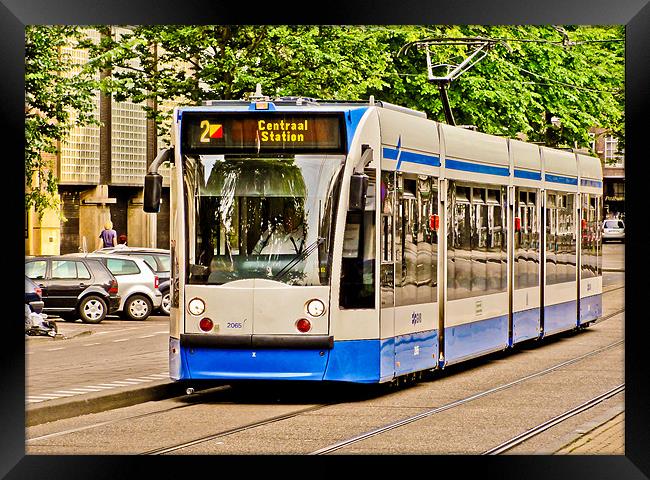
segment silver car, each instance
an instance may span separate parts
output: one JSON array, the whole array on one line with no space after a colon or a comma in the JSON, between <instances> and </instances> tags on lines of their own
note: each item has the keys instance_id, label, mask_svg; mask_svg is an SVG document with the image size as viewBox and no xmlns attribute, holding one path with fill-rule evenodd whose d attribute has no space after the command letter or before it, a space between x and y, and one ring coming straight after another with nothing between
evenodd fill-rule
<instances>
[{"instance_id":1,"label":"silver car","mask_svg":"<svg viewBox=\"0 0 650 480\"><path fill-rule=\"evenodd\" d=\"M619 219L605 219L603 224L602 240L604 244L606 241L617 240L624 242L625 238L625 226L623 221Z\"/></svg>"},{"instance_id":2,"label":"silver car","mask_svg":"<svg viewBox=\"0 0 650 480\"><path fill-rule=\"evenodd\" d=\"M162 293L158 290L159 280L157 276L145 261L137 257L113 254L104 254L90 253L88 254L70 254L74 255L81 255L91 258L96 258L101 261L116 278L118 285L118 293L121 299L116 313L125 318L133 320L144 320L150 316L153 311L161 306L162 300Z\"/></svg>"}]
</instances>

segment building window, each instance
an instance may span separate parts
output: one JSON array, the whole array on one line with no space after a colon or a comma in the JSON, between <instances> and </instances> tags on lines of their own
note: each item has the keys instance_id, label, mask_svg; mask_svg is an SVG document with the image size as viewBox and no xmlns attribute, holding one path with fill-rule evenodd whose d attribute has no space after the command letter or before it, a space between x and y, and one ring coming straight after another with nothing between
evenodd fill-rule
<instances>
[{"instance_id":1,"label":"building window","mask_svg":"<svg viewBox=\"0 0 650 480\"><path fill-rule=\"evenodd\" d=\"M609 165L616 166L623 166L623 160L624 156L618 147L618 139L610 135L605 137L605 148L604 155L605 163Z\"/></svg>"}]
</instances>

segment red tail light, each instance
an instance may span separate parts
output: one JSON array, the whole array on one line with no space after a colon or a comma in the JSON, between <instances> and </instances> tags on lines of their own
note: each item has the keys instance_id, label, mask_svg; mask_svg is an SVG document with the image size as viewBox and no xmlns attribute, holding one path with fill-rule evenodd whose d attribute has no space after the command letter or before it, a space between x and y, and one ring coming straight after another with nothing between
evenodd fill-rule
<instances>
[{"instance_id":1,"label":"red tail light","mask_svg":"<svg viewBox=\"0 0 650 480\"><path fill-rule=\"evenodd\" d=\"M110 295L114 295L118 293L118 284L117 280L112 280L111 283L111 285L108 291L108 292Z\"/></svg>"},{"instance_id":2,"label":"red tail light","mask_svg":"<svg viewBox=\"0 0 650 480\"><path fill-rule=\"evenodd\" d=\"M311 328L311 323L306 319L299 319L296 323L296 327L301 333L305 333L309 331Z\"/></svg>"},{"instance_id":3,"label":"red tail light","mask_svg":"<svg viewBox=\"0 0 650 480\"><path fill-rule=\"evenodd\" d=\"M154 277L154 287L156 290L159 286L159 278L156 274Z\"/></svg>"},{"instance_id":4,"label":"red tail light","mask_svg":"<svg viewBox=\"0 0 650 480\"><path fill-rule=\"evenodd\" d=\"M207 318L200 319L199 326L201 330L206 332L211 331L214 325L211 319Z\"/></svg>"}]
</instances>

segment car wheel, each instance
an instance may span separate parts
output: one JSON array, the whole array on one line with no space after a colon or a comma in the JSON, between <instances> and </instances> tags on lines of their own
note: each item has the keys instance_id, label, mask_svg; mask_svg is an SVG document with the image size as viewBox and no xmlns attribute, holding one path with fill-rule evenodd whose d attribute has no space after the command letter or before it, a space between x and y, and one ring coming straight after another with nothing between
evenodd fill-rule
<instances>
[{"instance_id":1,"label":"car wheel","mask_svg":"<svg viewBox=\"0 0 650 480\"><path fill-rule=\"evenodd\" d=\"M170 314L171 302L170 293L168 292L163 295L160 309L162 313L169 316Z\"/></svg>"},{"instance_id":2,"label":"car wheel","mask_svg":"<svg viewBox=\"0 0 650 480\"><path fill-rule=\"evenodd\" d=\"M107 311L107 306L105 301L100 296L90 295L83 298L79 306L79 314L83 322L86 323L96 324L101 322L106 317Z\"/></svg>"},{"instance_id":3,"label":"car wheel","mask_svg":"<svg viewBox=\"0 0 650 480\"><path fill-rule=\"evenodd\" d=\"M123 313L131 320L139 320L141 321L147 319L151 314L153 306L151 300L143 295L137 294L130 297L125 303Z\"/></svg>"}]
</instances>

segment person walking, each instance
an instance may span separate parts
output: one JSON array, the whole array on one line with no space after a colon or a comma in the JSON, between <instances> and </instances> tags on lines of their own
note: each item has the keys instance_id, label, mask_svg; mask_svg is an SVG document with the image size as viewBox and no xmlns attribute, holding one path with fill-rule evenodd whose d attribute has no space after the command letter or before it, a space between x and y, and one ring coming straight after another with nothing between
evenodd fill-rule
<instances>
[{"instance_id":1,"label":"person walking","mask_svg":"<svg viewBox=\"0 0 650 480\"><path fill-rule=\"evenodd\" d=\"M113 225L111 221L107 221L104 225L104 229L102 231L99 236L98 248L112 247L116 246L117 240L117 232L113 229Z\"/></svg>"}]
</instances>

